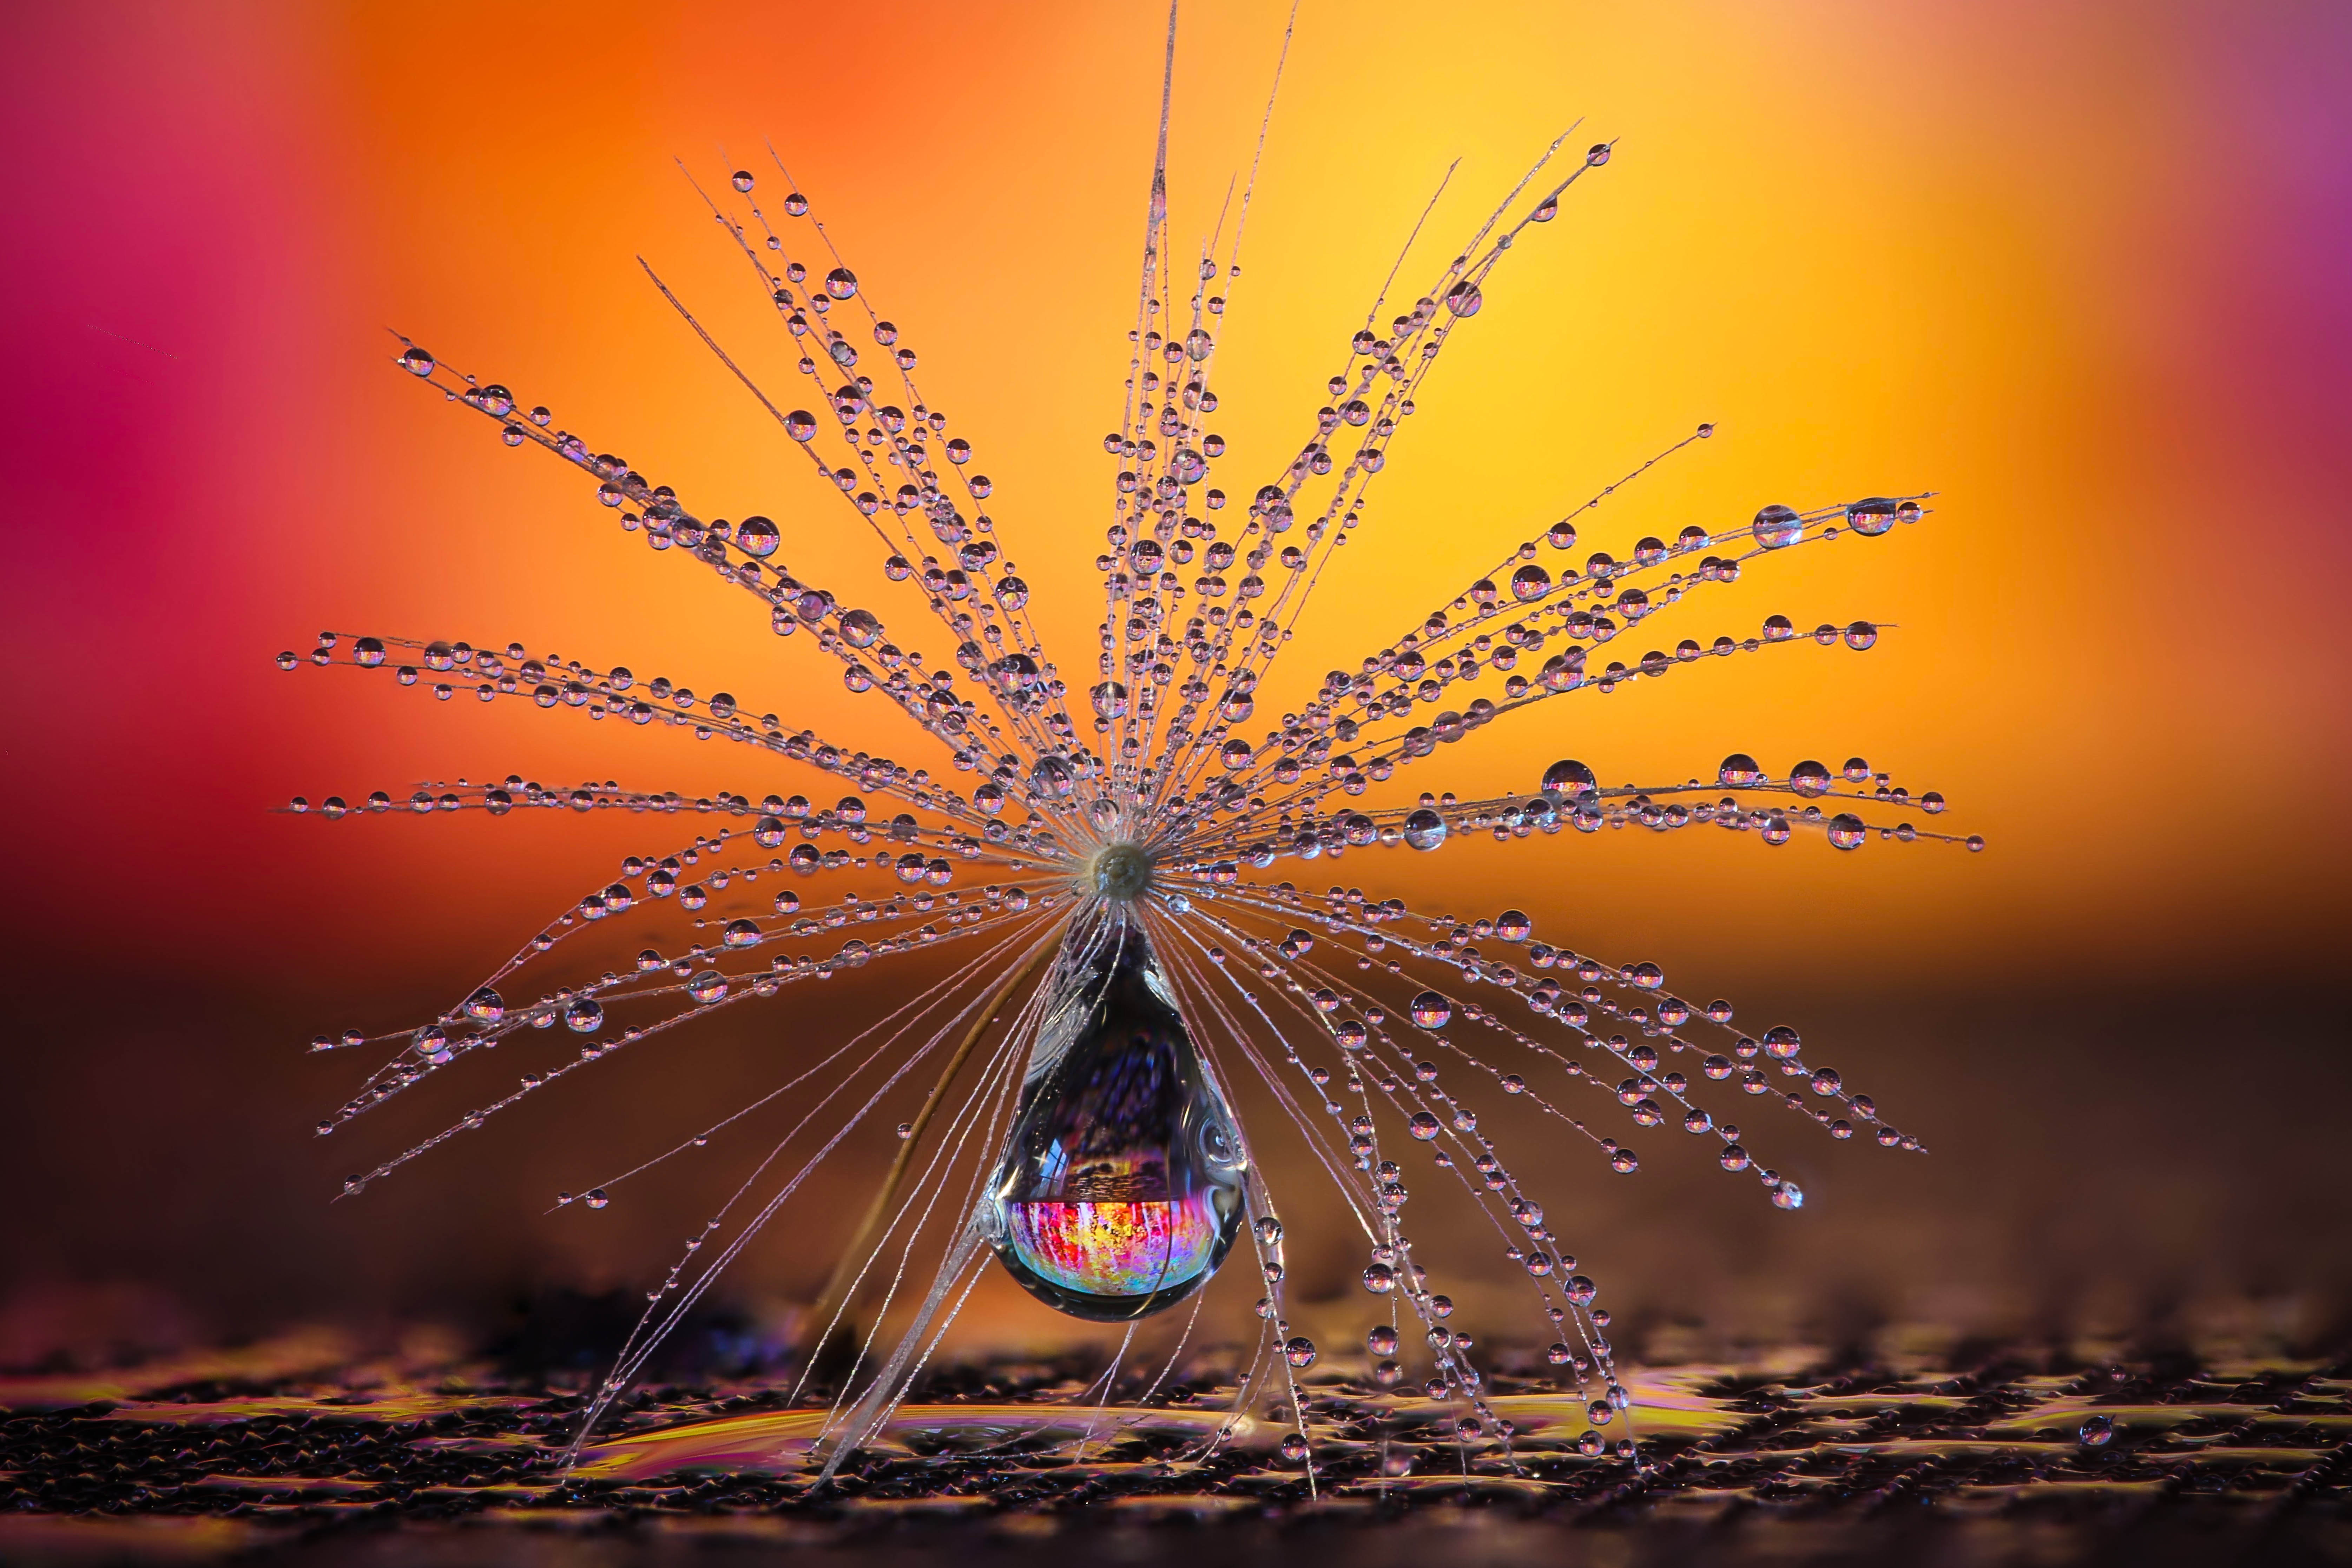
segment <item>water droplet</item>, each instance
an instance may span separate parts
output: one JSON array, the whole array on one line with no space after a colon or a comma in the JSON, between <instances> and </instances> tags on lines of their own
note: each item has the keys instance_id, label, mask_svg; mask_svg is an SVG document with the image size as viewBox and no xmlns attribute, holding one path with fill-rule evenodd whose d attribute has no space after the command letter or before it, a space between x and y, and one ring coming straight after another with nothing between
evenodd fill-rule
<instances>
[{"instance_id":1,"label":"water droplet","mask_svg":"<svg viewBox=\"0 0 2352 1568\"><path fill-rule=\"evenodd\" d=\"M1760 508L1754 518L1753 536L1760 546L1767 549L1777 549L1794 544L1801 538L1804 526L1801 514L1785 505L1772 504Z\"/></svg>"},{"instance_id":2,"label":"water droplet","mask_svg":"<svg viewBox=\"0 0 2352 1568\"><path fill-rule=\"evenodd\" d=\"M780 545L780 531L772 521L761 515L745 518L736 530L735 537L737 546L749 555L763 559L772 555Z\"/></svg>"},{"instance_id":3,"label":"water droplet","mask_svg":"<svg viewBox=\"0 0 2352 1568\"><path fill-rule=\"evenodd\" d=\"M1243 1159L1238 1131L1219 1089L1200 1061L1140 928L1129 925L1118 940L1066 951L1056 963L1032 1064L1041 1074L1029 1082L992 1182L998 1258L1013 1279L1044 1302L1073 1315L1100 1321L1131 1321L1162 1310L1197 1290L1221 1265L1242 1223Z\"/></svg>"},{"instance_id":4,"label":"water droplet","mask_svg":"<svg viewBox=\"0 0 2352 1568\"><path fill-rule=\"evenodd\" d=\"M2105 1447L2112 1441L2116 1431L2113 1417L2103 1414L2095 1414L2086 1418L2078 1428L2078 1440L2083 1446L2092 1448Z\"/></svg>"},{"instance_id":5,"label":"water droplet","mask_svg":"<svg viewBox=\"0 0 2352 1568\"><path fill-rule=\"evenodd\" d=\"M845 300L856 295L858 286L857 279L847 267L837 267L826 274L824 282L825 292L835 299Z\"/></svg>"},{"instance_id":6,"label":"water droplet","mask_svg":"<svg viewBox=\"0 0 2352 1568\"><path fill-rule=\"evenodd\" d=\"M602 1028L604 1015L602 1006L593 998L582 998L568 1005L563 1013L563 1020L569 1029L578 1033L593 1033Z\"/></svg>"},{"instance_id":7,"label":"water droplet","mask_svg":"<svg viewBox=\"0 0 2352 1568\"><path fill-rule=\"evenodd\" d=\"M1404 841L1412 849L1423 851L1434 850L1445 840L1448 831L1446 822L1435 810L1422 807L1409 813L1403 824Z\"/></svg>"},{"instance_id":8,"label":"water droplet","mask_svg":"<svg viewBox=\"0 0 2352 1568\"><path fill-rule=\"evenodd\" d=\"M1433 1030L1441 1028L1449 1022L1452 1016L1452 1005L1449 999L1433 990L1425 990L1413 997L1410 1006L1410 1015L1413 1022L1422 1028Z\"/></svg>"},{"instance_id":9,"label":"water droplet","mask_svg":"<svg viewBox=\"0 0 2352 1568\"><path fill-rule=\"evenodd\" d=\"M1883 497L1871 497L1853 503L1846 508L1846 517L1849 525L1854 531L1866 537L1876 537L1890 531L1896 522L1897 502Z\"/></svg>"},{"instance_id":10,"label":"water droplet","mask_svg":"<svg viewBox=\"0 0 2352 1568\"><path fill-rule=\"evenodd\" d=\"M1579 760L1564 759L1556 762L1547 768L1542 776L1540 788L1545 792L1572 800L1581 792L1597 788L1597 779L1592 770Z\"/></svg>"}]
</instances>

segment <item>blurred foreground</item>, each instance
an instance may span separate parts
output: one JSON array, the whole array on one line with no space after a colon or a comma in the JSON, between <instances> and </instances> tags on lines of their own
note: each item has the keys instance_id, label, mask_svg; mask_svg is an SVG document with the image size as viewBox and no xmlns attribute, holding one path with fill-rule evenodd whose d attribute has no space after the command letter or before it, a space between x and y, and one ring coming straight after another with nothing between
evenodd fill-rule
<instances>
[{"instance_id":1,"label":"blurred foreground","mask_svg":"<svg viewBox=\"0 0 2352 1568\"><path fill-rule=\"evenodd\" d=\"M1591 1435L1582 1402L1538 1377L1496 1376L1493 1401L1513 1433L1464 1431L1451 1405L1370 1390L1359 1364L1331 1356L1301 1384L1312 1454L1284 1451L1292 1414L1280 1396L1230 1412L1232 1360L1211 1350L1191 1357L1140 1406L1157 1364L1131 1369L1108 1408L1078 1405L1100 1363L971 1363L941 1368L879 1443L820 1488L809 1450L823 1399L790 1400L783 1378L709 1376L639 1390L568 1473L559 1464L579 1406L580 1375L539 1366L564 1333L560 1322L481 1359L426 1332L376 1354L328 1330L100 1371L61 1370L0 1380L0 1562L722 1563L789 1545L856 1553L861 1561L1068 1552L1139 1563L1213 1550L1245 1562L1330 1550L1359 1564L1463 1560L1563 1563L1813 1561L2352 1562L2352 1359L2221 1341L2158 1353L2104 1343L1991 1347L1927 1360L1884 1343L1864 1364L1801 1346L1740 1364L1652 1365L1632 1378L1640 1464L1619 1455L1625 1417Z\"/></svg>"}]
</instances>

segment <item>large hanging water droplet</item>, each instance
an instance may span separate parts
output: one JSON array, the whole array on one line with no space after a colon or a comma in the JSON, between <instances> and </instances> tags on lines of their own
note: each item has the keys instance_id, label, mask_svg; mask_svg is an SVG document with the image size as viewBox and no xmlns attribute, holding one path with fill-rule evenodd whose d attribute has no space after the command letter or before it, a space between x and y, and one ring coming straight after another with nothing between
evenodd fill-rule
<instances>
[{"instance_id":1,"label":"large hanging water droplet","mask_svg":"<svg viewBox=\"0 0 2352 1568\"><path fill-rule=\"evenodd\" d=\"M1115 920L1075 935L1055 963L1045 1015L1027 1070L1019 1112L991 1184L997 1254L1009 1273L1040 1301L1071 1315L1098 1321L1133 1321L1175 1304L1206 1281L1225 1258L1242 1223L1244 1164L1236 1123L1214 1081L1198 1056L1139 925Z\"/></svg>"}]
</instances>

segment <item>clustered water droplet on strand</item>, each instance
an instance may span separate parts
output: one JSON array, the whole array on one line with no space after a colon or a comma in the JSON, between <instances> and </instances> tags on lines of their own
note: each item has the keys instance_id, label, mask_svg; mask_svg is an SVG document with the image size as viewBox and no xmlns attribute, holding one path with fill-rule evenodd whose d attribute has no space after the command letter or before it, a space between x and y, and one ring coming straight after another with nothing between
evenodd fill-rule
<instances>
[{"instance_id":1,"label":"clustered water droplet on strand","mask_svg":"<svg viewBox=\"0 0 2352 1568\"><path fill-rule=\"evenodd\" d=\"M1369 526L1369 493L1423 383L1512 248L1611 148L1542 185L1557 141L1423 290L1383 324L1386 288L1341 354L1307 439L1234 518L1213 469L1224 455L1213 382L1248 206L1180 264L1166 214L1164 101L1123 416L1102 445L1114 460L1096 668L1079 680L1047 654L966 440L920 391L900 327L882 318L796 189L781 204L804 228L787 240L737 172L733 206L705 197L795 347L814 412L769 396L655 276L654 283L878 542L883 579L917 587L916 626L950 650L929 658L870 609L777 560L785 531L768 517L706 520L628 464L403 340L402 367L593 480L597 499L662 559L696 563L839 667L845 688L894 704L965 782L835 743L735 698L524 648L331 633L279 664L394 669L399 685L688 730L855 789L826 808L803 797L460 780L320 804L320 816L548 810L728 818L634 855L446 1013L412 1030L319 1038L316 1049L394 1048L321 1134L530 1029L579 1036L576 1058L536 1064L506 1093L345 1185L351 1193L595 1061L705 1014L934 947L954 955L946 972L751 1104L585 1191L584 1206L778 1102L801 1115L669 1270L589 1415L592 1423L728 1265L860 1121L945 1066L920 1118L897 1125L909 1182L844 1289L885 1283L875 1322L897 1301L921 1238L940 1259L893 1354L852 1368L832 1433L835 1458L880 1429L992 1258L1062 1310L1129 1322L1190 1298L1243 1238L1266 1283L1258 1348L1234 1398L1298 1402L1295 1378L1319 1356L1283 1308L1283 1234L1255 1142L1223 1086L1251 1081L1344 1197L1367 1241L1361 1283L1389 1316L1366 1339L1375 1385L1396 1387L1410 1342L1427 1347L1426 1396L1460 1402L1462 1437L1508 1443L1479 1371L1403 1224L1422 1181L1488 1226L1596 1429L1627 1408L1595 1291L1478 1110L1489 1092L1575 1132L1616 1173L1636 1172L1643 1137L1677 1124L1788 1209L1805 1200L1699 1092L1701 1081L1767 1098L1835 1138L1918 1150L1835 1070L1806 1062L1795 1030L1737 1031L1730 1003L1678 998L1660 969L1541 942L1523 910L1463 919L1335 882L1321 893L1255 874L1376 852L1708 824L1779 846L1813 831L1842 851L1878 839L1982 845L1919 826L1945 805L1857 759L1771 771L1735 752L1710 780L1612 785L1569 759L1509 796L1357 806L1354 800L1518 709L1768 648L1872 648L1883 629L1862 620L1800 633L1790 619L1601 664L1601 647L1771 556L1919 521L1923 495L1787 507L1575 559L1580 517L1714 428L1703 423L1572 509L1273 723L1253 726L1259 695L1334 556ZM604 924L677 909L698 937L529 1000L525 970ZM793 882L866 871L900 887L804 903ZM780 1180L778 1162L796 1138L819 1145Z\"/></svg>"}]
</instances>

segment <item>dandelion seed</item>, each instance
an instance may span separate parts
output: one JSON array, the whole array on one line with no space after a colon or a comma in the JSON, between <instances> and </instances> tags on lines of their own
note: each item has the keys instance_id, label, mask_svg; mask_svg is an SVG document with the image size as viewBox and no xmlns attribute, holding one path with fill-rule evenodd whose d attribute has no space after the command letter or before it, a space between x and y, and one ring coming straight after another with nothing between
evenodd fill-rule
<instances>
[{"instance_id":1,"label":"dandelion seed","mask_svg":"<svg viewBox=\"0 0 2352 1568\"><path fill-rule=\"evenodd\" d=\"M1662 614L1687 620L1761 558L1885 535L1923 517L1925 495L1822 499L1572 556L1585 513L1717 429L1700 423L1527 538L1269 724L1258 703L1339 547L1381 531L1366 502L1425 376L1475 319L1516 240L1572 211L1571 187L1612 160L1605 142L1556 173L1557 141L1407 303L1376 298L1286 466L1230 489L1249 503L1226 517L1215 371L1235 304L1254 166L1232 225L1182 262L1168 214L1165 87L1121 422L1106 438L1103 612L1092 666L1059 663L1039 633L970 443L918 385L910 329L885 318L784 168L780 229L742 170L705 198L800 360L796 393L761 387L649 267L651 282L877 546L880 584L817 583L779 559L784 533L770 517L704 518L668 486L404 339L395 363L492 422L499 439L569 464L659 570L697 569L868 706L894 706L927 737L913 766L717 694L512 644L333 634L280 665L380 669L434 693L679 730L740 747L745 772L811 793L712 794L508 779L415 789L413 812L627 812L656 837L442 1015L391 1035L320 1037L312 1050L385 1047L390 1054L318 1131L328 1134L530 1028L595 1038L454 1125L345 1183L350 1195L600 1059L646 1051L680 1023L875 966L903 977L897 1005L761 1098L584 1192L593 1211L648 1165L704 1148L771 1105L797 1113L659 1289L585 1418L592 1426L726 1270L878 1106L932 1085L815 1315L829 1335L861 1291L908 1322L878 1362L863 1347L826 1431L833 1463L880 1430L992 1264L1057 1312L1131 1325L1193 1297L1240 1246L1266 1282L1256 1350L1240 1382L1299 1409L1293 1379L1319 1356L1286 1322L1284 1242L1264 1149L1291 1143L1343 1196L1370 1251L1360 1279L1391 1316L1366 1338L1377 1386L1398 1385L1406 1344L1424 1344L1427 1396L1459 1404L1461 1440L1510 1433L1402 1222L1430 1207L1494 1234L1556 1369L1597 1429L1627 1410L1596 1292L1478 1109L1489 1092L1518 1101L1622 1176L1643 1168L1635 1141L1676 1122L1783 1210L1805 1202L1683 1071L1759 1098L1785 1073L1797 1133L1919 1150L1784 1026L1736 1036L1730 1002L1683 1000L1661 968L1553 944L1519 908L1463 919L1344 884L1350 853L1428 887L1425 854L1478 837L1557 865L1562 832L1713 827L1770 845L1965 844L1915 821L1945 807L1853 758L1838 773L1809 758L1778 775L1743 750L1724 755L1710 782L1612 783L1572 758L1493 799L1411 789L1442 750L1538 704L1595 698L1718 657L1871 650L1888 628L1863 620L1801 638L1787 617L1619 660L1602 650ZM541 967L604 925L679 921L703 935L543 995ZM354 808L331 796L322 821L396 810L384 790ZM1244 1082L1271 1111L1246 1126L1232 1091ZM1299 886L1312 862L1329 862L1327 893ZM1307 1459L1303 1423L1280 1452ZM852 323L888 354L860 356Z\"/></svg>"}]
</instances>

